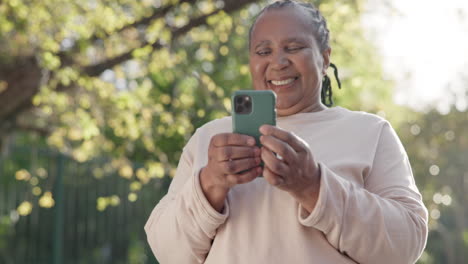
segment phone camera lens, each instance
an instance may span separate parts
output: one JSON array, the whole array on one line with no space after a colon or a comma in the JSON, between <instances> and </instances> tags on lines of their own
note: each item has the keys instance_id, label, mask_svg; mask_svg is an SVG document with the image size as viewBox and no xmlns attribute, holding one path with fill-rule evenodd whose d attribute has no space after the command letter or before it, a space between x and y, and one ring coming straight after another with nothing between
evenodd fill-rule
<instances>
[{"instance_id":1,"label":"phone camera lens","mask_svg":"<svg viewBox=\"0 0 468 264\"><path fill-rule=\"evenodd\" d=\"M251 113L252 109L252 98L248 95L242 94L244 95L236 95L236 97L234 99L234 111L239 114L247 114Z\"/></svg>"},{"instance_id":2,"label":"phone camera lens","mask_svg":"<svg viewBox=\"0 0 468 264\"><path fill-rule=\"evenodd\" d=\"M236 109L235 109L237 113L242 113L244 111L244 107L241 105L236 105Z\"/></svg>"}]
</instances>

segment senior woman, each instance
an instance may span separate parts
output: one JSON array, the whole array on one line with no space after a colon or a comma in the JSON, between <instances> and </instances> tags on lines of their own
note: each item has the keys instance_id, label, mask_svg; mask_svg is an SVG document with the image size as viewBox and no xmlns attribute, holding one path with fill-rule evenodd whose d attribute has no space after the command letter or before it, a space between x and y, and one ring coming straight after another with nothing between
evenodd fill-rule
<instances>
[{"instance_id":1,"label":"senior woman","mask_svg":"<svg viewBox=\"0 0 468 264\"><path fill-rule=\"evenodd\" d=\"M197 130L184 148L175 177L167 194L154 209L145 227L149 243L157 259L162 263L224 263L228 264L249 263L335 263L414 263L423 251L427 237L427 213L413 178L407 155L396 134L387 121L367 113L350 111L340 107L327 107L323 102L322 86L330 59L329 35L324 18L312 5L290 1L280 1L266 6L253 24L250 33L250 70L255 90L273 90L277 95L277 127L264 125L260 128L262 148L258 148L250 136L231 133L231 118L227 117L209 122Z\"/></svg>"}]
</instances>

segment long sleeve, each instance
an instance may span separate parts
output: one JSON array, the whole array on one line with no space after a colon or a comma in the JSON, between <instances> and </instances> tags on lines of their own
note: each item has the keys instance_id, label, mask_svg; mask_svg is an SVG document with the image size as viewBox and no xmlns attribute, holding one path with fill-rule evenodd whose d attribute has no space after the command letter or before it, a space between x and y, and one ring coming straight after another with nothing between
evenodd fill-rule
<instances>
[{"instance_id":1,"label":"long sleeve","mask_svg":"<svg viewBox=\"0 0 468 264\"><path fill-rule=\"evenodd\" d=\"M212 241L216 233L217 228L224 223L229 214L229 205L225 202L225 212L222 214L213 209L205 197L201 188L199 180L199 169L193 167L193 162L194 158L192 154L194 142L193 138L185 147L180 160L175 177L171 184L167 195L162 198L151 214L145 226L148 242L154 254L160 263L203 263L210 249Z\"/></svg>"},{"instance_id":2,"label":"long sleeve","mask_svg":"<svg viewBox=\"0 0 468 264\"><path fill-rule=\"evenodd\" d=\"M350 181L331 170L324 164L320 163L321 175L321 184L318 202L311 214L307 215L306 211L300 206L298 218L302 225L315 228L324 233L330 244L342 253L359 263L384 263L414 263L422 253L427 239L427 211L422 202L421 196L415 184L408 158L406 153L395 132L388 123L384 122L380 132L372 166L364 177L364 182L363 186Z\"/></svg>"}]
</instances>

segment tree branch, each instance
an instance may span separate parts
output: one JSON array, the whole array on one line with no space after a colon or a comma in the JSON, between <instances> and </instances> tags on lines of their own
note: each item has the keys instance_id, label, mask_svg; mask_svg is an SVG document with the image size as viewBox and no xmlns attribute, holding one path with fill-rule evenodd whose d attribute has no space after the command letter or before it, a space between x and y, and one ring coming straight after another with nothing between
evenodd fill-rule
<instances>
[{"instance_id":1,"label":"tree branch","mask_svg":"<svg viewBox=\"0 0 468 264\"><path fill-rule=\"evenodd\" d=\"M145 41L137 48L132 49L124 53L97 64L85 67L83 71L86 74L90 76L97 76L107 69L111 68L128 60L132 58L132 54L136 49L144 47L151 44ZM215 14L221 11L221 10L216 10L210 13L196 18L192 20L186 25L180 28L175 29L171 31L171 35L173 40L178 38L178 37L191 30L191 29L206 23L206 19L210 16ZM157 41L151 45L153 49L159 49L164 46L158 41Z\"/></svg>"},{"instance_id":2,"label":"tree branch","mask_svg":"<svg viewBox=\"0 0 468 264\"><path fill-rule=\"evenodd\" d=\"M208 17L213 15L221 11L229 13L233 12L241 8L247 4L255 2L254 0L231 0L225 2L225 6L208 14L192 19L188 24L182 27L175 29L171 31L173 41L179 37L194 28L205 24ZM83 67L83 72L90 76L97 76L107 69L111 68L132 58L132 53L136 48L122 54L104 61L97 64L87 66ZM156 41L156 42L152 44L153 49L158 49L163 47L160 42ZM141 48L149 44L148 42L144 42L137 48Z\"/></svg>"},{"instance_id":3,"label":"tree branch","mask_svg":"<svg viewBox=\"0 0 468 264\"><path fill-rule=\"evenodd\" d=\"M193 3L197 0L181 0L180 2L160 8L153 8L153 12L150 16L144 17L139 20L129 24L123 26L110 34L106 32L99 32L103 34L99 37L98 34L94 34L85 41L93 42L93 43L100 39L109 37L114 34L118 34L126 30L131 28L135 28L141 26L147 26L153 21L159 18L163 17L174 7L183 3ZM75 44L79 42L79 40L77 40L71 50L58 52L58 55L63 65L70 65L75 62L70 58L70 53L74 53L78 51L79 46Z\"/></svg>"},{"instance_id":4,"label":"tree branch","mask_svg":"<svg viewBox=\"0 0 468 264\"><path fill-rule=\"evenodd\" d=\"M122 54L97 64L84 67L82 71L85 74L89 76L97 76L99 75L107 69L111 68L124 62L131 59L132 57L132 53L138 48L136 48ZM156 42L152 44L152 48L157 49L162 48L162 45L158 42ZM140 47L144 47L149 44L148 42L144 42Z\"/></svg>"},{"instance_id":5,"label":"tree branch","mask_svg":"<svg viewBox=\"0 0 468 264\"><path fill-rule=\"evenodd\" d=\"M144 25L149 25L152 21L162 17L167 14L167 12L176 6L181 4L184 3L193 3L197 1L195 0L181 0L179 3L171 5L166 6L162 8L156 9L154 9L153 14L147 17L145 17L140 20L130 24L128 24L124 26L117 31L117 33L119 33L129 28L136 27ZM97 35L92 37L95 37L90 40L94 40L93 41L98 39Z\"/></svg>"}]
</instances>

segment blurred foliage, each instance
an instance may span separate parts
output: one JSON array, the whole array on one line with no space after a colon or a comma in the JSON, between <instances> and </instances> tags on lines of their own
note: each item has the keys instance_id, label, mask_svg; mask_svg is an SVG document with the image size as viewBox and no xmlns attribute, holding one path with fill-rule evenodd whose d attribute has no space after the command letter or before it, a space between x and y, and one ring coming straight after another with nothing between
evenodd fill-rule
<instances>
[{"instance_id":1,"label":"blurred foliage","mask_svg":"<svg viewBox=\"0 0 468 264\"><path fill-rule=\"evenodd\" d=\"M162 17L138 27L124 27L149 14L153 8L160 9L178 1L77 1L69 0L27 1L11 0L1 3L0 14L7 19L1 23L0 53L4 61L10 61L17 57L32 54L38 58L43 74L40 90L32 100L34 110L19 117L23 122L48 131L47 143L81 162L100 156L112 157L123 160L117 165L124 166L126 160L143 162L148 169L153 161L163 164L165 174L169 174L176 164L183 145L197 127L208 121L228 114L230 107L229 97L233 90L251 88L248 68L247 33L253 17L265 3L254 4L232 15L222 11L208 17L206 24L196 27L177 39L172 39L169 28L185 26L190 18L206 14L223 5L223 1L198 1L194 4L184 3L175 6ZM339 66L344 89L336 92L336 103L354 109L371 110L381 110L390 99L390 82L383 82L378 60L372 45L364 39L358 17L363 1L315 1L329 21L329 25L332 32L333 61ZM82 65L93 65L119 55L132 49L132 57L94 77L84 73ZM64 61L68 54L72 55L73 63ZM138 47L142 40L149 42L146 46ZM161 43L156 49L152 44L156 42Z\"/></svg>"},{"instance_id":2,"label":"blurred foliage","mask_svg":"<svg viewBox=\"0 0 468 264\"><path fill-rule=\"evenodd\" d=\"M468 174L468 114L465 109L461 110L452 107L451 111L445 115L433 110L427 113L414 113L399 127L398 131L408 153L416 180L424 199L425 204L429 212L429 238L425 253L419 263L464 263L468 250L467 236L468 230L468 212L467 208Z\"/></svg>"},{"instance_id":3,"label":"blurred foliage","mask_svg":"<svg viewBox=\"0 0 468 264\"><path fill-rule=\"evenodd\" d=\"M113 174L126 179L131 192L126 198L109 194L96 199L94 209L104 211L119 205L122 200L138 201L139 194L153 192L161 179L173 176L183 146L195 129L209 121L229 114L231 93L238 89L251 89L248 62L247 34L254 17L268 1L227 1L202 0L198 1L154 0L133 1L127 0L43 0L5 0L0 3L0 78L2 69L24 57L34 57L40 70L40 78L33 80L38 89L31 101L33 107L15 116L16 127L8 140L17 145L48 145L82 163L107 157L90 171L98 180ZM417 181L431 214L431 236L445 238L429 240L427 251L420 263L453 263L467 246L467 233L464 207L466 183L466 147L462 135L466 135L466 113L453 111L445 117L433 112L422 114L394 106L391 102L393 82L384 79L378 54L372 44L364 38L359 17L365 1L329 0L311 1L318 6L327 20L331 32L332 62L338 66L343 88L339 91L332 77L336 104L355 110L370 111L389 118L400 133L413 164ZM32 166L25 160L9 167L13 173L1 182L20 182L30 189L29 195L16 205L19 214L27 214L37 207L53 207L55 202L47 169ZM141 243L137 241L131 245L129 256L135 264L141 262ZM0 79L0 96L16 84ZM177 31L206 15L207 19L185 32ZM0 234L10 224L0 216ZM450 183L440 176L445 174L452 179ZM236 3L244 7L239 10L233 7ZM436 170L439 176L431 176ZM160 11L162 15L152 17Z\"/></svg>"}]
</instances>

